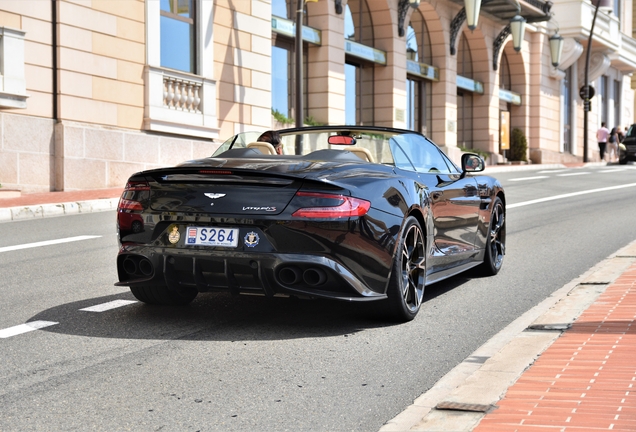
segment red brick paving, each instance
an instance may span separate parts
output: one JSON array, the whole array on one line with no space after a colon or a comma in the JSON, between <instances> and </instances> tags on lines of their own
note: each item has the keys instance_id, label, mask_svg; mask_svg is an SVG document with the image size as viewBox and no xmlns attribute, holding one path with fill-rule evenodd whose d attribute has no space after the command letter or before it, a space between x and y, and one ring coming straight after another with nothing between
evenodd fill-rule
<instances>
[{"instance_id":1,"label":"red brick paving","mask_svg":"<svg viewBox=\"0 0 636 432\"><path fill-rule=\"evenodd\" d=\"M636 263L610 286L593 305L578 318L569 330L565 331L510 388L495 410L485 415L473 432L547 432L636 431L636 307Z\"/></svg>"}]
</instances>

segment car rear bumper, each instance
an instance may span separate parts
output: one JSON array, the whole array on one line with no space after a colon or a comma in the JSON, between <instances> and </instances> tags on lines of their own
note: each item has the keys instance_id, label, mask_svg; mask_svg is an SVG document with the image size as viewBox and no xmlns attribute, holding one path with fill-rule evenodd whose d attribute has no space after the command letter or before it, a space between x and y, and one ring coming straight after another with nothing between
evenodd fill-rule
<instances>
[{"instance_id":1,"label":"car rear bumper","mask_svg":"<svg viewBox=\"0 0 636 432\"><path fill-rule=\"evenodd\" d=\"M280 254L274 253L260 254L239 252L183 250L144 246L138 247L122 247L117 259L117 268L120 281L114 285L121 286L164 284L170 289L177 291L181 289L195 287L199 292L214 291L228 291L234 294L246 293L273 296L277 294L296 295L355 301L384 300L387 295L372 290L359 278L340 263L328 257L302 254Z\"/></svg>"}]
</instances>

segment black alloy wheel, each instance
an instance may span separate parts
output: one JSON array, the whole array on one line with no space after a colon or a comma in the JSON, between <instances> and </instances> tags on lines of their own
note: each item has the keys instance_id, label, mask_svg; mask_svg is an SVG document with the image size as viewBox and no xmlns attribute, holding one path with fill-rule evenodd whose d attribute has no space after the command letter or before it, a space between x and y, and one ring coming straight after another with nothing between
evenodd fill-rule
<instances>
[{"instance_id":1,"label":"black alloy wheel","mask_svg":"<svg viewBox=\"0 0 636 432\"><path fill-rule=\"evenodd\" d=\"M502 267L505 251L505 234L506 230L505 223L505 212L502 200L497 196L493 203L489 226L486 241L486 247L484 261L480 268L483 275L488 276L496 275Z\"/></svg>"},{"instance_id":2,"label":"black alloy wheel","mask_svg":"<svg viewBox=\"0 0 636 432\"><path fill-rule=\"evenodd\" d=\"M389 299L392 317L401 322L405 322L414 319L420 309L424 292L426 275L426 251L423 233L419 223L415 217L410 216L406 219L399 243L394 261L387 294Z\"/></svg>"}]
</instances>

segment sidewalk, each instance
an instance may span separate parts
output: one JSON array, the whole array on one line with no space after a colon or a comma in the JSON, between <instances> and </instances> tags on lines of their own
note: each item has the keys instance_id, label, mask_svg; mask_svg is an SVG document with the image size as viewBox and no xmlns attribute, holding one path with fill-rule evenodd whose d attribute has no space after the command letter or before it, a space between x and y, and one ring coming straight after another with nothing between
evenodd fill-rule
<instances>
[{"instance_id":1,"label":"sidewalk","mask_svg":"<svg viewBox=\"0 0 636 432\"><path fill-rule=\"evenodd\" d=\"M636 264L632 264L573 324L570 329L566 330L508 390L504 398L497 403L498 408L486 415L473 431L479 432L510 431L602 431L606 430L623 431L636 431L636 328L634 321L636 314Z\"/></svg>"},{"instance_id":2,"label":"sidewalk","mask_svg":"<svg viewBox=\"0 0 636 432\"><path fill-rule=\"evenodd\" d=\"M629 431L636 431L636 267L636 240L559 290L511 324L451 371L403 412L382 427L381 432L395 431L554 432Z\"/></svg>"},{"instance_id":3,"label":"sidewalk","mask_svg":"<svg viewBox=\"0 0 636 432\"><path fill-rule=\"evenodd\" d=\"M42 217L56 216L97 211L115 210L124 187L117 188L63 192L53 192L29 194L24 194L16 198L0 198L0 223Z\"/></svg>"}]
</instances>

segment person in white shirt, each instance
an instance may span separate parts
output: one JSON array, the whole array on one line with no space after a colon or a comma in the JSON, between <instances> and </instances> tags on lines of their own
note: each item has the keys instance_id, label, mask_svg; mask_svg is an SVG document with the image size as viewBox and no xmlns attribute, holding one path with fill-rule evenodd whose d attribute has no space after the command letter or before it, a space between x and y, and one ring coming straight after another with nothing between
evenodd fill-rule
<instances>
[{"instance_id":1,"label":"person in white shirt","mask_svg":"<svg viewBox=\"0 0 636 432\"><path fill-rule=\"evenodd\" d=\"M610 131L608 129L605 122L601 122L601 127L596 134L599 147L600 155L600 159L604 161L605 152Z\"/></svg>"}]
</instances>

